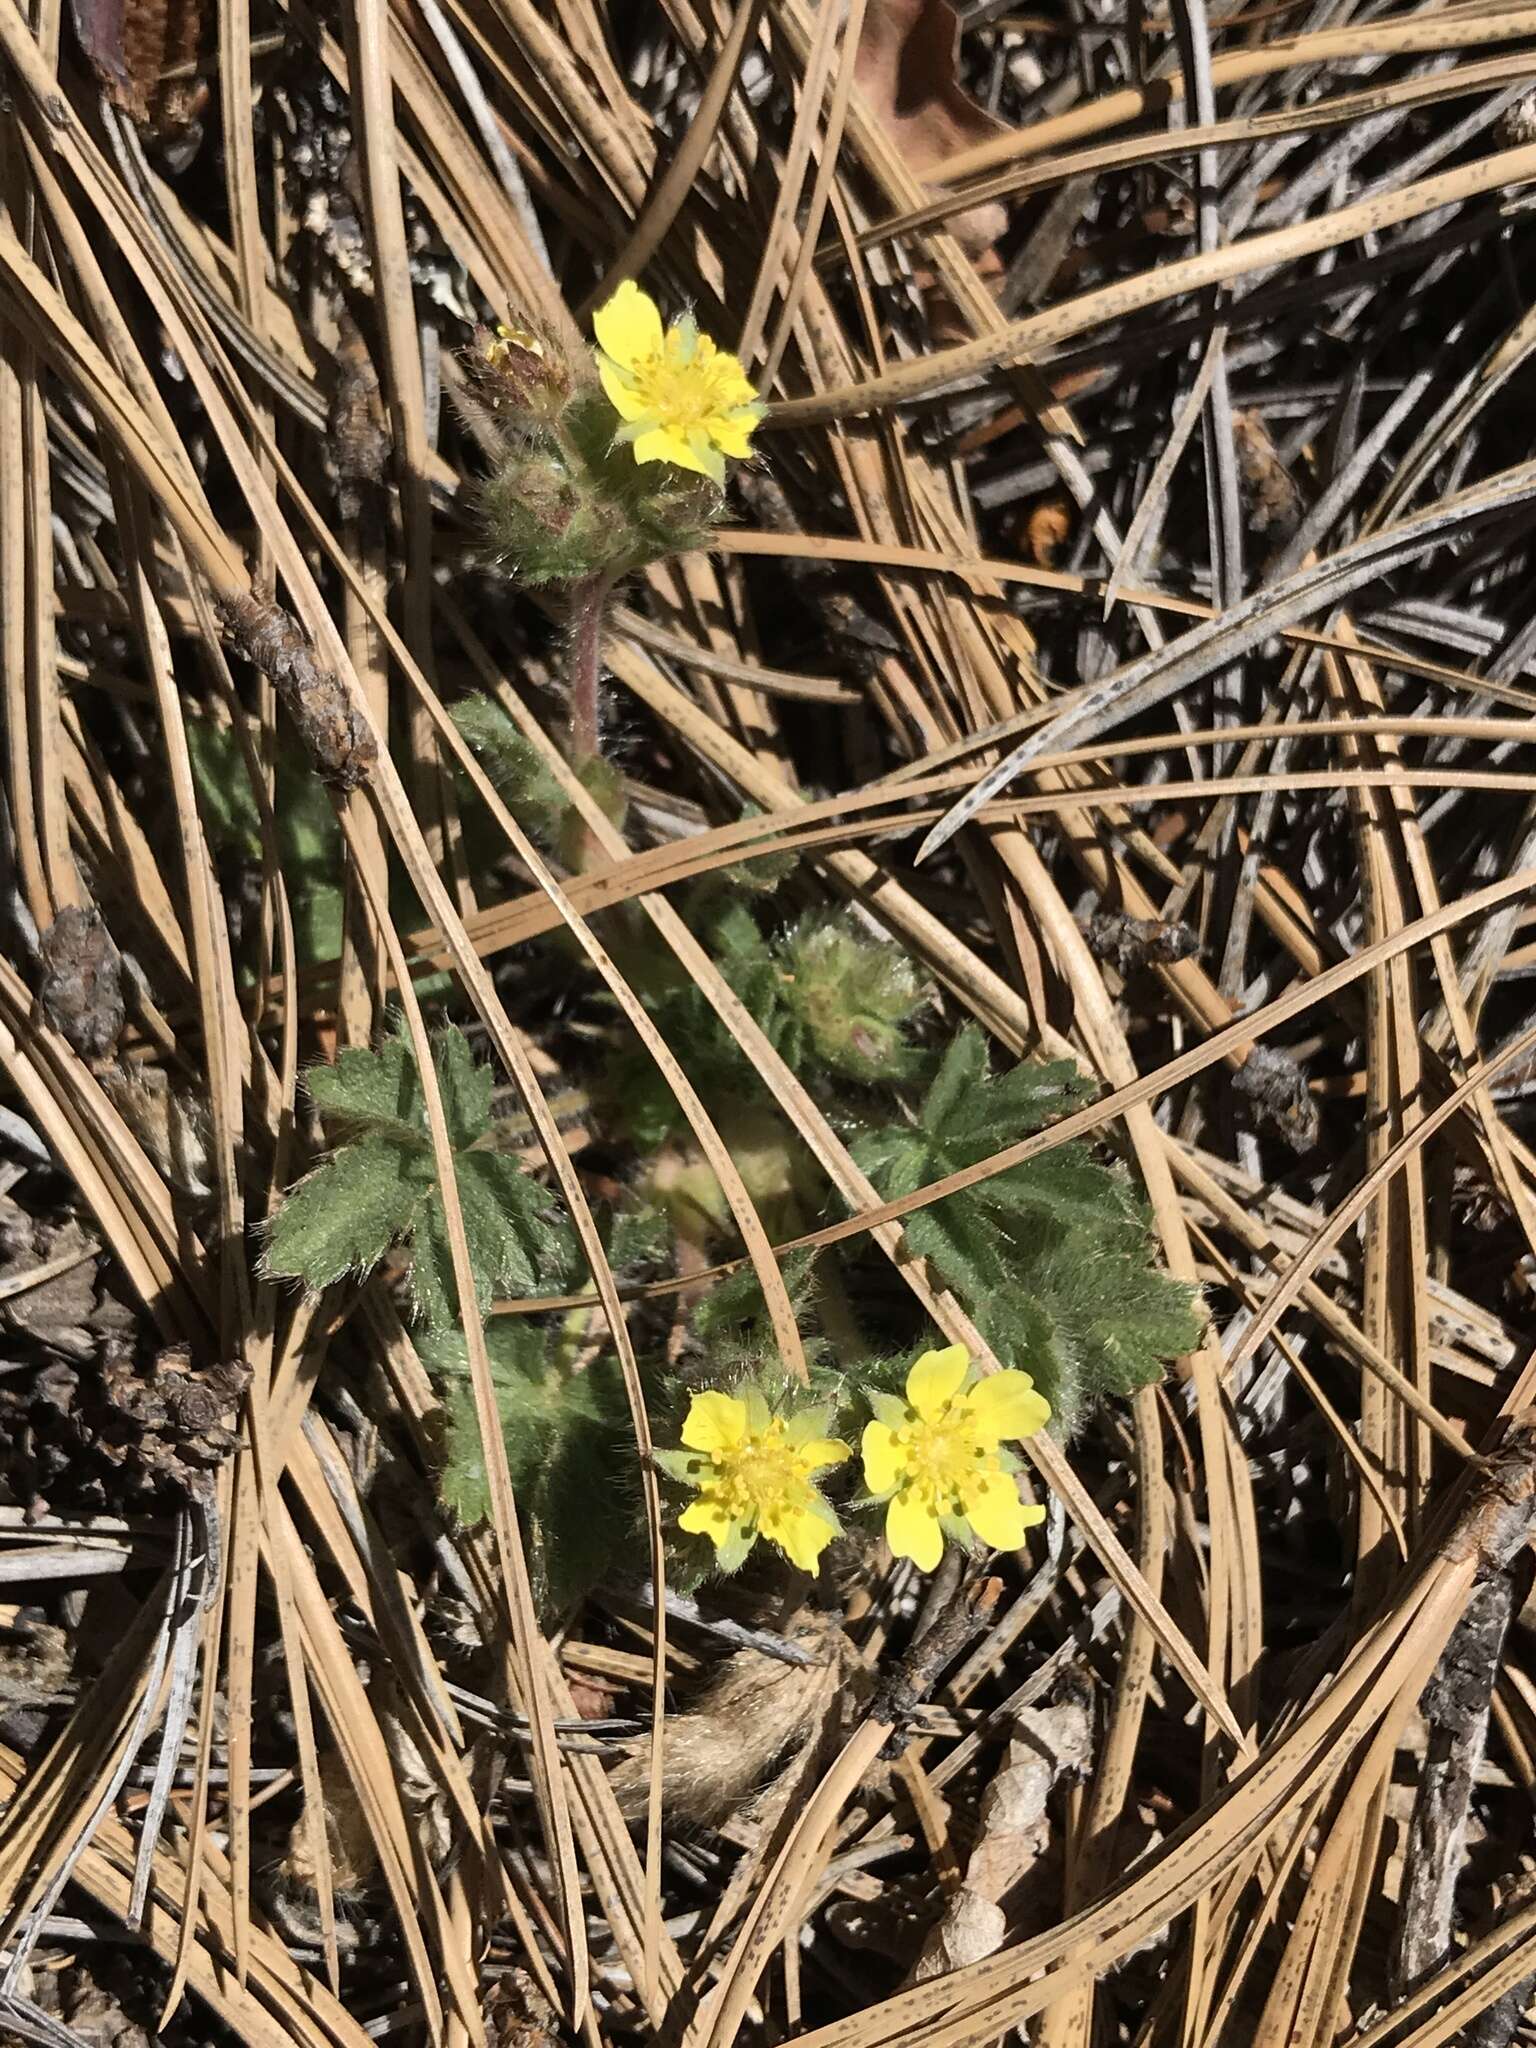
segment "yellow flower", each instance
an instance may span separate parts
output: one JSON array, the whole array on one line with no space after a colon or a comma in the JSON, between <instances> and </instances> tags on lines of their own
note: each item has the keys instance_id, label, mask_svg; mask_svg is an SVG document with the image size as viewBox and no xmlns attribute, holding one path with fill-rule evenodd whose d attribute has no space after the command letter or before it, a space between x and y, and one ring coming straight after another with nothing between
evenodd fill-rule
<instances>
[{"instance_id":1,"label":"yellow flower","mask_svg":"<svg viewBox=\"0 0 1536 2048\"><path fill-rule=\"evenodd\" d=\"M697 1489L698 1497L678 1519L681 1529L710 1538L724 1570L736 1569L759 1534L778 1545L796 1566L816 1575L821 1552L838 1532L838 1521L819 1493L813 1474L842 1463L852 1455L847 1444L820 1435L828 1419L821 1409L788 1416L773 1413L761 1393L749 1389L740 1397L714 1391L695 1394L680 1434L686 1452L659 1455L659 1464Z\"/></svg>"},{"instance_id":2,"label":"yellow flower","mask_svg":"<svg viewBox=\"0 0 1536 2048\"><path fill-rule=\"evenodd\" d=\"M632 444L636 463L666 461L724 484L724 457L748 458L751 435L763 411L737 357L721 351L687 314L664 331L657 305L628 279L594 315L597 367L604 390L623 423L617 438Z\"/></svg>"},{"instance_id":3,"label":"yellow flower","mask_svg":"<svg viewBox=\"0 0 1536 2048\"><path fill-rule=\"evenodd\" d=\"M980 1379L972 1377L968 1349L955 1345L919 1356L907 1376L905 1401L884 1394L871 1397L876 1416L863 1431L862 1454L866 1484L872 1496L889 1498L885 1531L893 1556L911 1558L923 1571L935 1569L943 1553L945 1525L963 1541L973 1535L992 1549L1018 1549L1028 1528L1044 1520L1044 1509L1020 1502L1010 1459L1001 1451L1002 1443L1034 1434L1050 1420L1050 1409L1027 1373L1008 1369Z\"/></svg>"}]
</instances>

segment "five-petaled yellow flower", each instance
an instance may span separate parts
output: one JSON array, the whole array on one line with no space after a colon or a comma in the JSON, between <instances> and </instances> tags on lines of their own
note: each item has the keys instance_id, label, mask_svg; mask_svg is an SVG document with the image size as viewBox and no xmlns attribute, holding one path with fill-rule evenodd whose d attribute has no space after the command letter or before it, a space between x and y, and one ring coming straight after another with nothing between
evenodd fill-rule
<instances>
[{"instance_id":1,"label":"five-petaled yellow flower","mask_svg":"<svg viewBox=\"0 0 1536 2048\"><path fill-rule=\"evenodd\" d=\"M724 457L748 458L752 433L764 411L736 356L720 350L687 313L664 330L656 303L627 279L595 314L596 361L603 388L623 423L617 438L632 445L636 463L666 461L724 484Z\"/></svg>"},{"instance_id":2,"label":"five-petaled yellow flower","mask_svg":"<svg viewBox=\"0 0 1536 2048\"><path fill-rule=\"evenodd\" d=\"M1044 1520L1044 1508L1021 1503L1004 1443L1037 1433L1050 1419L1050 1409L1027 1373L1011 1369L975 1379L966 1347L957 1345L920 1355L908 1373L905 1402L887 1394L870 1397L876 1416L863 1430L862 1451L865 1480L871 1495L889 1498L885 1533L892 1553L931 1571L941 1559L946 1531L963 1541L972 1535L995 1550L1018 1549L1028 1528Z\"/></svg>"},{"instance_id":3,"label":"five-petaled yellow flower","mask_svg":"<svg viewBox=\"0 0 1536 2048\"><path fill-rule=\"evenodd\" d=\"M818 1489L813 1475L851 1457L848 1445L820 1434L828 1423L824 1409L786 1415L774 1413L761 1393L748 1389L740 1397L712 1391L695 1394L680 1434L688 1455L664 1454L658 1462L696 1488L698 1497L679 1517L680 1528L710 1538L724 1570L738 1566L759 1534L778 1545L794 1564L815 1575L821 1553L840 1528Z\"/></svg>"}]
</instances>

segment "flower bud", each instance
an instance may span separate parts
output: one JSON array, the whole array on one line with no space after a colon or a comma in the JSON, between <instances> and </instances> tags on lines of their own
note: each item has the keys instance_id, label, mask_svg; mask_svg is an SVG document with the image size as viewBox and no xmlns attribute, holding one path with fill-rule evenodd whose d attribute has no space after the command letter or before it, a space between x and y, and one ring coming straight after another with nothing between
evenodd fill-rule
<instances>
[{"instance_id":1,"label":"flower bud","mask_svg":"<svg viewBox=\"0 0 1536 2048\"><path fill-rule=\"evenodd\" d=\"M551 425L557 420L571 393L571 369L553 344L530 330L502 326L493 331L477 328L473 347L464 357L465 371L475 392L496 418L508 423L535 422Z\"/></svg>"},{"instance_id":2,"label":"flower bud","mask_svg":"<svg viewBox=\"0 0 1536 2048\"><path fill-rule=\"evenodd\" d=\"M495 554L513 567L520 580L530 585L576 581L625 557L629 528L621 510L572 471L561 449L535 441L509 449L495 473L482 486L480 500L485 531Z\"/></svg>"},{"instance_id":3,"label":"flower bud","mask_svg":"<svg viewBox=\"0 0 1536 2048\"><path fill-rule=\"evenodd\" d=\"M894 1080L910 1070L914 1056L904 1030L924 998L919 978L906 954L893 945L862 937L840 920L806 919L791 934L786 950L788 1003L810 1040L815 1052L833 1071L858 1080Z\"/></svg>"}]
</instances>

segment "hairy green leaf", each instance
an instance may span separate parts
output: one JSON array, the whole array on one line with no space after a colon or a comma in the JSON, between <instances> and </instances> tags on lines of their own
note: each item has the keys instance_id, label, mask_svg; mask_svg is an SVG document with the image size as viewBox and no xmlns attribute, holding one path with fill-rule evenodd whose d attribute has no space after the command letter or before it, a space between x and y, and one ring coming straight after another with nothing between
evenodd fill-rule
<instances>
[{"instance_id":1,"label":"hairy green leaf","mask_svg":"<svg viewBox=\"0 0 1536 2048\"><path fill-rule=\"evenodd\" d=\"M424 1172L420 1153L379 1133L344 1148L289 1190L272 1225L266 1249L266 1269L277 1275L301 1278L316 1292L349 1273L365 1274L376 1265L393 1244L410 1236L422 1202L431 1186L430 1164Z\"/></svg>"},{"instance_id":2,"label":"hairy green leaf","mask_svg":"<svg viewBox=\"0 0 1536 2048\"><path fill-rule=\"evenodd\" d=\"M453 705L451 715L460 733L477 758L495 789L520 823L535 837L546 838L555 830L566 806L561 790L534 746L520 734L506 710L489 695L474 694Z\"/></svg>"},{"instance_id":3,"label":"hairy green leaf","mask_svg":"<svg viewBox=\"0 0 1536 2048\"><path fill-rule=\"evenodd\" d=\"M353 1047L306 1077L313 1101L345 1140L328 1160L289 1192L271 1227L266 1254L267 1270L320 1289L347 1273L367 1274L394 1244L411 1244L411 1292L417 1316L431 1329L448 1329L460 1319L447 1228L419 1075L408 1040L395 1033L376 1052ZM475 1310L483 1317L497 1293L535 1293L546 1277L568 1271L571 1249L548 1192L526 1174L514 1158L488 1149L493 1075L475 1060L463 1034L451 1026L433 1040L433 1053L475 1285Z\"/></svg>"},{"instance_id":4,"label":"hairy green leaf","mask_svg":"<svg viewBox=\"0 0 1536 2048\"><path fill-rule=\"evenodd\" d=\"M312 1101L328 1121L361 1129L390 1129L413 1141L426 1129L425 1112L416 1065L408 1039L391 1034L375 1052L361 1047L342 1050L334 1064L312 1067L304 1077Z\"/></svg>"},{"instance_id":5,"label":"hairy green leaf","mask_svg":"<svg viewBox=\"0 0 1536 2048\"><path fill-rule=\"evenodd\" d=\"M612 1360L601 1360L573 1373L556 1359L545 1333L521 1317L503 1317L491 1321L485 1335L511 1480L530 1550L537 1591L547 1611L557 1614L581 1597L609 1570L637 1520L640 1500L623 1382ZM424 1362L444 1380L447 1423L440 1487L446 1503L465 1526L474 1526L490 1515L489 1487L462 1332L454 1331L423 1345Z\"/></svg>"},{"instance_id":6,"label":"hairy green leaf","mask_svg":"<svg viewBox=\"0 0 1536 2048\"><path fill-rule=\"evenodd\" d=\"M1128 1176L1075 1142L1056 1148L913 1213L905 1225L910 1243L959 1294L1002 1362L1029 1370L1069 1430L1088 1402L1104 1394L1129 1392L1160 1377L1164 1362L1188 1350L1200 1338L1201 1318L1195 1293L1156 1268L1145 1208ZM1043 1126L1084 1097L1086 1085L1069 1064L1020 1064L1001 1076L991 1074L984 1039L971 1024L956 1034L914 1122L871 1130L855 1142L854 1155L886 1198L898 1197L992 1156Z\"/></svg>"}]
</instances>

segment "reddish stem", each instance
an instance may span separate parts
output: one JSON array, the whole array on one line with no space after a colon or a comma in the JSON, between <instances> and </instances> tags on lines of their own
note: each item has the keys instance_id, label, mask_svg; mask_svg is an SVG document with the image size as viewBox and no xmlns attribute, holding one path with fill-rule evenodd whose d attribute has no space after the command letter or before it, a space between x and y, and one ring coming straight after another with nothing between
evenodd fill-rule
<instances>
[{"instance_id":1,"label":"reddish stem","mask_svg":"<svg viewBox=\"0 0 1536 2048\"><path fill-rule=\"evenodd\" d=\"M598 572L578 584L573 591L570 615L570 667L569 686L571 754L577 768L601 752L600 706L601 654L604 621L613 579L610 573Z\"/></svg>"}]
</instances>

